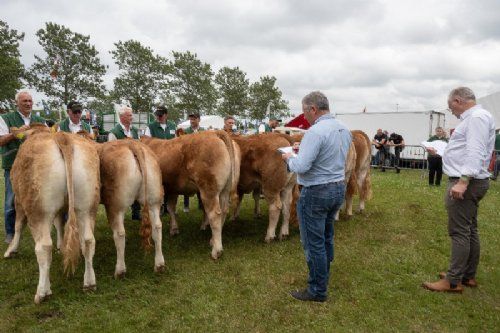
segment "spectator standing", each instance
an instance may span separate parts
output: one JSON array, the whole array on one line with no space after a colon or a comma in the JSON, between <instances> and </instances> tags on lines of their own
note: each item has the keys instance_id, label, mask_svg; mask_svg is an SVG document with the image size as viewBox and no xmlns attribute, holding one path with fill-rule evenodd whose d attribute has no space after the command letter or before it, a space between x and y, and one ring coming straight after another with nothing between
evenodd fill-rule
<instances>
[{"instance_id":1,"label":"spectator standing","mask_svg":"<svg viewBox=\"0 0 500 333\"><path fill-rule=\"evenodd\" d=\"M303 186L297 206L297 210L300 226L301 243L304 249L306 261L309 268L308 287L303 290L291 292L292 297L302 301L309 301L324 302L327 298L327 290L330 272L330 265L334 257L334 217L343 202L345 191L345 161L352 139L351 132L330 113L328 100L323 93L316 91L305 96L302 101L302 109L305 117L312 126L305 134L301 142L298 156L293 157L291 152L281 156L287 163L289 170L297 173L298 184Z\"/></svg>"},{"instance_id":2,"label":"spectator standing","mask_svg":"<svg viewBox=\"0 0 500 333\"><path fill-rule=\"evenodd\" d=\"M376 157L375 155L376 164L380 166L382 172L385 172L385 165L386 151L387 135L381 130L383 129L378 129L377 132L372 141L372 143L375 147L377 150Z\"/></svg>"},{"instance_id":3,"label":"spectator standing","mask_svg":"<svg viewBox=\"0 0 500 333\"><path fill-rule=\"evenodd\" d=\"M230 134L240 135L236 128L236 122L234 117L229 115L224 118L224 125L223 130Z\"/></svg>"},{"instance_id":4,"label":"spectator standing","mask_svg":"<svg viewBox=\"0 0 500 333\"><path fill-rule=\"evenodd\" d=\"M264 128L263 132L267 133L270 132L274 131L275 128L279 125L280 121L277 117L273 116L271 116L267 124L264 124ZM259 126L258 131L259 133L261 129L261 128Z\"/></svg>"},{"instance_id":5,"label":"spectator standing","mask_svg":"<svg viewBox=\"0 0 500 333\"><path fill-rule=\"evenodd\" d=\"M448 216L448 233L451 239L451 257L448 272L439 274L441 279L435 282L424 282L423 287L431 291L450 292L463 292L463 286L473 287L477 286L476 276L480 255L480 244L477 219L479 202L486 194L489 187L489 177L488 166L494 146L495 136L495 127L494 120L491 114L476 103L476 97L470 88L460 87L451 91L448 98L448 106L452 113L461 120L451 136L443 155L443 170L450 177L445 196L445 204ZM429 153L435 153L434 149L428 148Z\"/></svg>"},{"instance_id":6,"label":"spectator standing","mask_svg":"<svg viewBox=\"0 0 500 333\"><path fill-rule=\"evenodd\" d=\"M431 155L433 154L428 154L429 179L429 186L440 186L443 172L442 167L442 157L437 154ZM430 142L439 140L443 141L448 142L448 139L446 138L446 134L442 127L437 127L435 130L435 135L430 137L428 141Z\"/></svg>"},{"instance_id":7,"label":"spectator standing","mask_svg":"<svg viewBox=\"0 0 500 333\"><path fill-rule=\"evenodd\" d=\"M15 232L15 222L16 214L14 202L15 198L10 177L10 172L19 148L22 143L22 137L16 137L9 129L15 127L21 129L28 129L32 123L45 123L44 119L32 113L33 100L31 94L27 91L21 91L16 94L15 99L17 111L13 112L5 113L0 116L0 144L2 156L2 168L4 169L5 191L4 213L5 233L5 241L8 245L11 242Z\"/></svg>"},{"instance_id":8,"label":"spectator standing","mask_svg":"<svg viewBox=\"0 0 500 333\"><path fill-rule=\"evenodd\" d=\"M396 171L396 173L400 173L400 157L401 153L404 148L405 144L404 138L399 134L395 133L391 133L389 137L389 146L393 146L395 151L395 157L394 164Z\"/></svg>"}]
</instances>

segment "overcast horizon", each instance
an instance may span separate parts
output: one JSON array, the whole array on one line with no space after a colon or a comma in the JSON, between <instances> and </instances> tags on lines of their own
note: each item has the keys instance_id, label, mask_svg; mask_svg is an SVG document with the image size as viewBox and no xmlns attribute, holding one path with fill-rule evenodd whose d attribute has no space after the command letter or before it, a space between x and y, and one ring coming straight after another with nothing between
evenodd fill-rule
<instances>
[{"instance_id":1,"label":"overcast horizon","mask_svg":"<svg viewBox=\"0 0 500 333\"><path fill-rule=\"evenodd\" d=\"M24 41L19 44L23 63L27 68L34 62L34 55L45 56L34 33L48 22L60 23L75 32L90 36L90 43L96 46L102 63L109 67L104 80L108 90L119 72L110 55L116 41L134 39L153 49L155 53L171 58L171 50L196 52L199 59L210 64L215 74L222 66L237 67L246 72L249 80L254 82L264 75L274 76L292 113L299 114L301 97L313 90L321 90L327 95L333 112L361 112L366 106L367 112L442 110L446 108L446 97L452 88L463 85L473 88L478 98L500 90L500 31L497 26L500 16L500 1L445 0L439 2L424 0L418 2L389 0L383 1L340 0L326 1L224 1L158 1L148 0L140 2L111 0L104 2L89 0L84 3L59 1L22 1L4 0L0 6L1 17L11 28L25 33Z\"/></svg>"}]
</instances>

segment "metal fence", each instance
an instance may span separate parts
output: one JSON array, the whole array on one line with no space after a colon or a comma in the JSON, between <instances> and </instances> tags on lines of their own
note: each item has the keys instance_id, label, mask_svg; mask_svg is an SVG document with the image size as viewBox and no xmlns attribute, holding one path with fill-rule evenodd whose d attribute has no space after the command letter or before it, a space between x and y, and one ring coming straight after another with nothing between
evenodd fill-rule
<instances>
[{"instance_id":1,"label":"metal fence","mask_svg":"<svg viewBox=\"0 0 500 333\"><path fill-rule=\"evenodd\" d=\"M396 168L397 167L401 169L418 169L425 170L428 168L427 161L427 153L424 147L416 145L406 145L401 151L397 151L394 146L386 146L384 150L379 150L375 148L375 145L372 145L372 167Z\"/></svg>"}]
</instances>

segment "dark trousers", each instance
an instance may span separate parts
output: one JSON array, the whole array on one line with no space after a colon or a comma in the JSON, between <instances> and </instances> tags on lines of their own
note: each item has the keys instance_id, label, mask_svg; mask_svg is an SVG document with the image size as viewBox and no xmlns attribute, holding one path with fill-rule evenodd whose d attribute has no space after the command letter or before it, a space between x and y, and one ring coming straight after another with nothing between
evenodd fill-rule
<instances>
[{"instance_id":1,"label":"dark trousers","mask_svg":"<svg viewBox=\"0 0 500 333\"><path fill-rule=\"evenodd\" d=\"M14 235L15 231L15 221L16 217L15 204L15 198L12 185L10 178L10 169L6 169L4 172L5 186L5 194L4 211L4 215L5 231L6 235Z\"/></svg>"},{"instance_id":2,"label":"dark trousers","mask_svg":"<svg viewBox=\"0 0 500 333\"><path fill-rule=\"evenodd\" d=\"M486 193L489 187L489 179L482 180L472 179L469 184L464 194L464 199L454 199L449 196L449 192L452 186L456 184L459 180L450 180L445 193L445 204L448 215L448 232L451 239L451 252L450 265L447 274L447 278L451 283L456 284L461 283L462 280L475 278L480 255L480 242L477 227L477 215L479 203Z\"/></svg>"},{"instance_id":3,"label":"dark trousers","mask_svg":"<svg viewBox=\"0 0 500 333\"><path fill-rule=\"evenodd\" d=\"M442 169L442 158L439 156L430 156L428 157L429 179L429 184L432 185L436 184L435 185L439 186L441 182L443 172Z\"/></svg>"},{"instance_id":4,"label":"dark trousers","mask_svg":"<svg viewBox=\"0 0 500 333\"><path fill-rule=\"evenodd\" d=\"M394 165L396 169L399 169L400 163L400 157L402 150L403 149L399 147L395 147L395 156Z\"/></svg>"}]
</instances>

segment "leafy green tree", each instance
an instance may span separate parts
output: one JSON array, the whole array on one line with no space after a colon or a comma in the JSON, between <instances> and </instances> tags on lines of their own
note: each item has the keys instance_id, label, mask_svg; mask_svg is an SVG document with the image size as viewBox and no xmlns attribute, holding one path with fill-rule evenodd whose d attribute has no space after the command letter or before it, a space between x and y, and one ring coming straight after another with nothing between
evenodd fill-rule
<instances>
[{"instance_id":1,"label":"leafy green tree","mask_svg":"<svg viewBox=\"0 0 500 333\"><path fill-rule=\"evenodd\" d=\"M217 97L217 93L213 83L213 74L210 64L201 62L196 55L187 51L185 53L172 51L173 59L169 66L171 77L166 87L175 97L175 108L182 112L188 114L192 112L197 112L201 114L213 114L215 108Z\"/></svg>"},{"instance_id":2,"label":"leafy green tree","mask_svg":"<svg viewBox=\"0 0 500 333\"><path fill-rule=\"evenodd\" d=\"M24 66L20 63L19 41L24 40L24 33L19 33L15 30L11 30L6 22L0 20L0 108L8 108L14 106L14 98L17 90L21 88L22 84L21 80L24 70Z\"/></svg>"},{"instance_id":3,"label":"leafy green tree","mask_svg":"<svg viewBox=\"0 0 500 333\"><path fill-rule=\"evenodd\" d=\"M246 73L241 70L237 67L232 68L226 67L222 67L215 77L215 82L218 92L219 99L217 109L217 113L223 116L229 115L245 117L249 104L249 81L246 77Z\"/></svg>"},{"instance_id":4,"label":"leafy green tree","mask_svg":"<svg viewBox=\"0 0 500 333\"><path fill-rule=\"evenodd\" d=\"M103 77L106 72L106 67L101 64L96 48L89 43L90 37L74 32L62 25L48 22L44 29L38 30L36 34L43 49L46 54L45 58L35 55L35 62L28 71L26 77L29 84L49 97L50 105L55 106L65 105L71 100L85 101L90 98L102 95L106 91L103 82Z\"/></svg>"},{"instance_id":5,"label":"leafy green tree","mask_svg":"<svg viewBox=\"0 0 500 333\"><path fill-rule=\"evenodd\" d=\"M119 68L120 72L119 76L114 79L114 85L113 96L116 101L125 100L129 101L134 112L146 112L151 110L160 97L158 92L163 85L167 74L167 63L166 59L154 54L152 49L142 45L139 41L129 40L124 42L120 41L115 44L116 49L110 52Z\"/></svg>"},{"instance_id":6,"label":"leafy green tree","mask_svg":"<svg viewBox=\"0 0 500 333\"><path fill-rule=\"evenodd\" d=\"M272 116L281 117L290 115L288 106L288 102L282 99L282 93L276 85L276 78L273 76L265 76L260 78L260 81L251 84L249 91L250 104L249 111L249 117L254 120L262 120L267 117Z\"/></svg>"}]
</instances>

